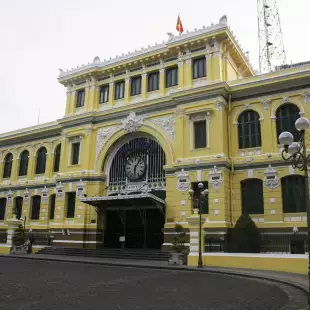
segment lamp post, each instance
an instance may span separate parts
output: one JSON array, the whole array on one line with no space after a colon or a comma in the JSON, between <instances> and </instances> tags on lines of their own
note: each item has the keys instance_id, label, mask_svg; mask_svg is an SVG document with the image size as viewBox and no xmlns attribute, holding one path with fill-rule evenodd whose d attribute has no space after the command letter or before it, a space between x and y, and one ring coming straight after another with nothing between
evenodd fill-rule
<instances>
[{"instance_id":1,"label":"lamp post","mask_svg":"<svg viewBox=\"0 0 310 310\"><path fill-rule=\"evenodd\" d=\"M283 159L290 162L294 169L298 168L300 171L304 171L305 200L305 207L307 214L307 223L308 245L308 252L309 258L308 267L309 285L310 283L310 220L309 196L309 192L308 167L310 167L310 154L307 156L305 137L306 130L309 128L309 119L303 117L296 119L295 125L296 129L301 132L301 136L298 142L293 142L295 137L289 132L282 132L279 136L279 142L285 146L281 154ZM308 296L308 306L310 310L310 290Z\"/></svg>"},{"instance_id":2,"label":"lamp post","mask_svg":"<svg viewBox=\"0 0 310 310\"><path fill-rule=\"evenodd\" d=\"M200 268L204 267L203 266L202 259L202 251L201 247L202 239L202 205L203 201L205 201L208 196L209 192L208 189L203 190L203 183L199 183L198 186L199 194L198 192L197 199L194 194L195 194L194 190L191 189L188 191L190 196L189 198L191 199L192 205L196 210L197 208L197 213L199 213L199 232L198 236L199 238L198 243L199 241L199 247L198 252L199 254L198 259L198 263L197 267Z\"/></svg>"}]
</instances>

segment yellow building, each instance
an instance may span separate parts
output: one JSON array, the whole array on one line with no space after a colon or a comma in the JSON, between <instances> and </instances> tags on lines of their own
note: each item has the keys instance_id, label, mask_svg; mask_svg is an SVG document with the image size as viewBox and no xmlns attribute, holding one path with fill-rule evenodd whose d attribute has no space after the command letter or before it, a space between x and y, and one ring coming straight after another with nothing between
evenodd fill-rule
<instances>
[{"instance_id":1,"label":"yellow building","mask_svg":"<svg viewBox=\"0 0 310 310\"><path fill-rule=\"evenodd\" d=\"M81 247L140 247L157 248L170 246L175 224L179 223L188 228L187 218L193 213L188 192L190 188L196 189L199 181L209 189L208 203L203 206L203 227L208 238L220 239L237 220L243 211L249 213L263 233L264 239L291 236L293 227L299 227L298 235L305 237L306 215L302 202L304 195L303 185L304 179L282 159L277 138L280 132L293 129L295 120L300 116L310 115L310 64L291 66L266 75L256 75L224 18L214 25L176 36L169 34L168 41L104 61L96 57L91 64L60 72L59 81L67 90L66 108L64 117L56 121L0 135L0 230L7 230L7 220L15 216L25 219L26 228L36 234L50 232L55 236L54 245Z\"/></svg>"}]
</instances>

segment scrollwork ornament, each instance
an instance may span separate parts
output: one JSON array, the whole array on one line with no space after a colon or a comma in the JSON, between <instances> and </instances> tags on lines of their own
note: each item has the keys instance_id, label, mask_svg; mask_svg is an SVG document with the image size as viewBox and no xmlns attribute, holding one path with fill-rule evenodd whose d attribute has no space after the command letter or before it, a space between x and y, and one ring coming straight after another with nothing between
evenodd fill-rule
<instances>
[{"instance_id":1,"label":"scrollwork ornament","mask_svg":"<svg viewBox=\"0 0 310 310\"><path fill-rule=\"evenodd\" d=\"M302 95L304 102L308 104L310 103L310 93L308 92L304 92Z\"/></svg>"},{"instance_id":2,"label":"scrollwork ornament","mask_svg":"<svg viewBox=\"0 0 310 310\"><path fill-rule=\"evenodd\" d=\"M183 170L185 169L182 169L180 173L177 174L177 184L176 189L180 191L187 191L189 189L191 182L188 173Z\"/></svg>"},{"instance_id":3,"label":"scrollwork ornament","mask_svg":"<svg viewBox=\"0 0 310 310\"><path fill-rule=\"evenodd\" d=\"M162 131L165 131L171 140L174 142L175 138L175 116L169 115L171 116L157 117L159 118L150 119L149 121L157 126L158 126L164 130Z\"/></svg>"},{"instance_id":4,"label":"scrollwork ornament","mask_svg":"<svg viewBox=\"0 0 310 310\"><path fill-rule=\"evenodd\" d=\"M143 124L143 122L144 118L140 116L137 116L135 112L130 112L129 116L122 122L122 127L125 131L129 133L138 131L139 129Z\"/></svg>"},{"instance_id":5,"label":"scrollwork ornament","mask_svg":"<svg viewBox=\"0 0 310 310\"><path fill-rule=\"evenodd\" d=\"M264 172L264 186L270 189L274 189L280 185L279 179L277 175L277 172L270 164L267 169Z\"/></svg>"},{"instance_id":6,"label":"scrollwork ornament","mask_svg":"<svg viewBox=\"0 0 310 310\"><path fill-rule=\"evenodd\" d=\"M222 173L219 168L218 169L215 165L211 171L210 170L209 177L209 181L212 187L215 191L218 191L220 188L223 182Z\"/></svg>"}]
</instances>

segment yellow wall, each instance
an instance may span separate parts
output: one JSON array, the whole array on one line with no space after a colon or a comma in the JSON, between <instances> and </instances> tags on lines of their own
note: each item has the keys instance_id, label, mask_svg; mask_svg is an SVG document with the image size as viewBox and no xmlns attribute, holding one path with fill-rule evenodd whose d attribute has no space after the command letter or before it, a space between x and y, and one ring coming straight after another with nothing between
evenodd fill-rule
<instances>
[{"instance_id":1,"label":"yellow wall","mask_svg":"<svg viewBox=\"0 0 310 310\"><path fill-rule=\"evenodd\" d=\"M268 270L285 272L303 274L307 275L308 271L308 258L304 255L281 255L273 254L275 255L249 254L244 254L240 255L236 254L224 254L226 255L208 253L203 256L203 264L207 266L235 268L254 269L259 270ZM188 256L188 266L197 266L198 256Z\"/></svg>"}]
</instances>

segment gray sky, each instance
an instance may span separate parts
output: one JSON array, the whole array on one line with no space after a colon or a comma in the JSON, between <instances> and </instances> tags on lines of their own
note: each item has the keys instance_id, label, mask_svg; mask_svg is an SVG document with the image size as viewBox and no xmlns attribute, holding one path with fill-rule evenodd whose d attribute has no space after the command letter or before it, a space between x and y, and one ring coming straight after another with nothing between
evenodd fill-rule
<instances>
[{"instance_id":1,"label":"gray sky","mask_svg":"<svg viewBox=\"0 0 310 310\"><path fill-rule=\"evenodd\" d=\"M154 1L140 0L120 0L116 1L96 0L0 0L0 100L1 112L0 133L38 124L38 110L40 109L40 123L56 120L63 117L65 109L65 88L57 82L58 68L66 69L90 62L97 54L101 60L167 39L166 32L176 32L175 28L178 12L180 14L185 31L218 22L219 18L226 13L228 22L244 50L250 52L250 59L255 68L258 68L257 14L256 0L220 0L216 1L196 0L158 0ZM288 62L310 61L310 42L307 37L310 27L310 0L277 0L280 14L287 58Z\"/></svg>"}]
</instances>

